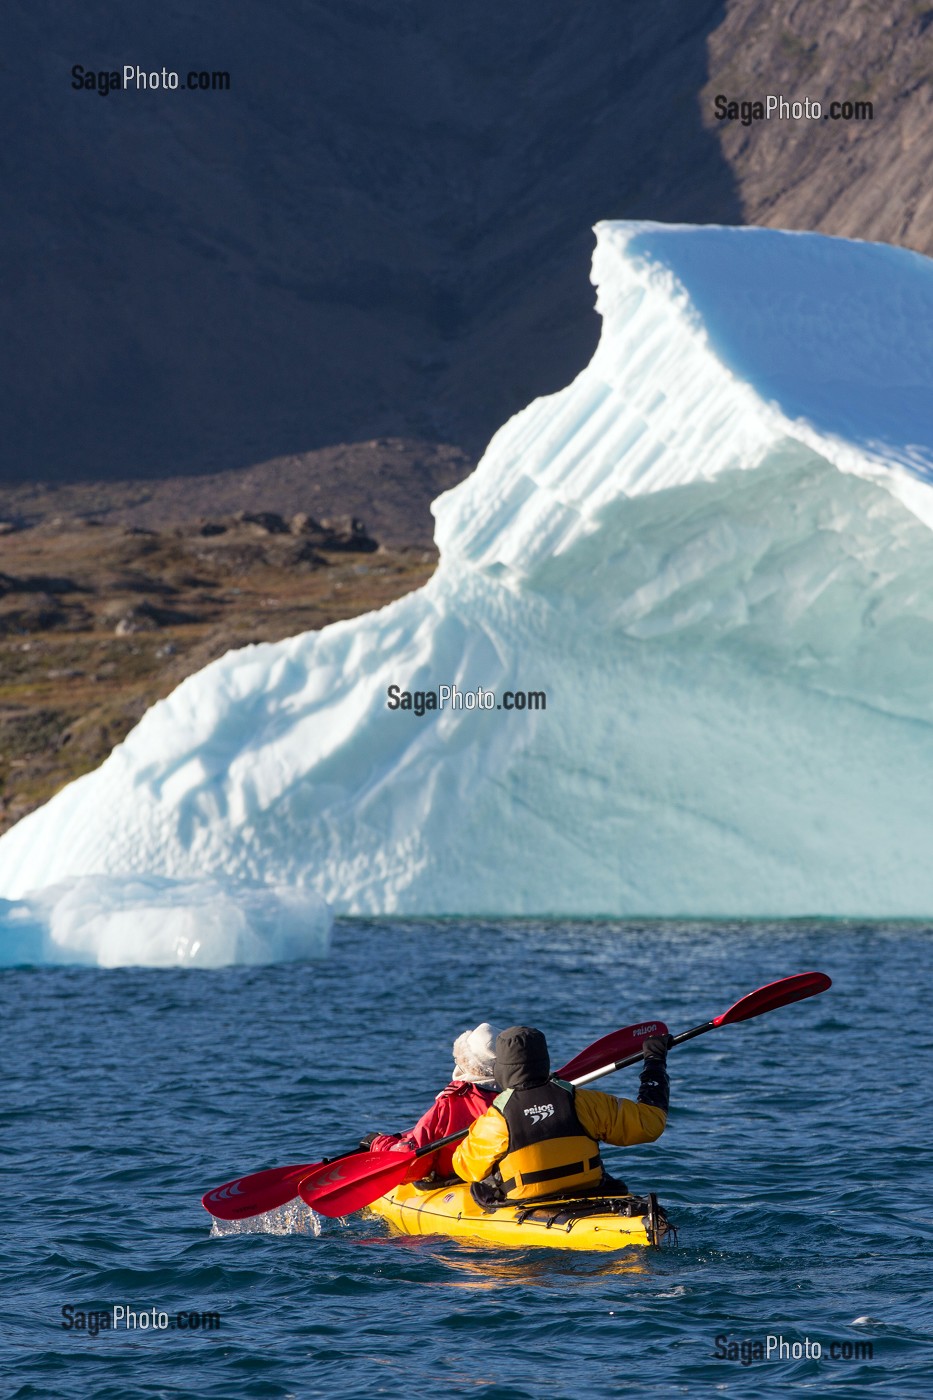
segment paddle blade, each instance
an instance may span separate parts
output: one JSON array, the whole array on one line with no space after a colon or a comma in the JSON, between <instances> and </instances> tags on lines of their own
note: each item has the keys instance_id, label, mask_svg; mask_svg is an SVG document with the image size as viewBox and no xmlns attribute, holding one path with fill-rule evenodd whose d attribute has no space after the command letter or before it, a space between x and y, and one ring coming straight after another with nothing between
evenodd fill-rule
<instances>
[{"instance_id":1,"label":"paddle blade","mask_svg":"<svg viewBox=\"0 0 933 1400\"><path fill-rule=\"evenodd\" d=\"M383 1152L361 1153L346 1161L323 1164L301 1181L298 1192L304 1202L321 1215L333 1217L345 1216L363 1208L394 1187L424 1175L426 1164L416 1151L401 1152Z\"/></svg>"},{"instance_id":2,"label":"paddle blade","mask_svg":"<svg viewBox=\"0 0 933 1400\"><path fill-rule=\"evenodd\" d=\"M640 1055L643 1041L650 1036L667 1034L667 1027L663 1022L652 1020L611 1032L586 1048L557 1072L558 1078L574 1081L580 1079L596 1070L607 1069L617 1061L633 1055Z\"/></svg>"},{"instance_id":3,"label":"paddle blade","mask_svg":"<svg viewBox=\"0 0 933 1400\"><path fill-rule=\"evenodd\" d=\"M727 1025L750 1019L764 1013L823 992L832 985L831 980L825 973L807 972L784 978L762 987L742 998L725 1012L711 1022L711 1026Z\"/></svg>"},{"instance_id":4,"label":"paddle blade","mask_svg":"<svg viewBox=\"0 0 933 1400\"><path fill-rule=\"evenodd\" d=\"M209 1213L223 1220L238 1220L261 1214L285 1204L296 1196L301 1179L325 1163L311 1163L269 1169L230 1181L207 1192L202 1198L202 1204Z\"/></svg>"}]
</instances>

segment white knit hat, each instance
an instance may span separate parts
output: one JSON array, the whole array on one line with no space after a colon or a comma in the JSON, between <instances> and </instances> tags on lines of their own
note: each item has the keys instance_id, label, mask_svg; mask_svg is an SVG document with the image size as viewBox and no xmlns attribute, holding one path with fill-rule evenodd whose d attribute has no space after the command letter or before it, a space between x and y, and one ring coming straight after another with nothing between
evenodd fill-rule
<instances>
[{"instance_id":1,"label":"white knit hat","mask_svg":"<svg viewBox=\"0 0 933 1400\"><path fill-rule=\"evenodd\" d=\"M474 1083L494 1082L495 1052L497 1033L489 1023L485 1022L470 1031L466 1031L457 1037L453 1044L453 1054L455 1062L454 1080L464 1080Z\"/></svg>"}]
</instances>

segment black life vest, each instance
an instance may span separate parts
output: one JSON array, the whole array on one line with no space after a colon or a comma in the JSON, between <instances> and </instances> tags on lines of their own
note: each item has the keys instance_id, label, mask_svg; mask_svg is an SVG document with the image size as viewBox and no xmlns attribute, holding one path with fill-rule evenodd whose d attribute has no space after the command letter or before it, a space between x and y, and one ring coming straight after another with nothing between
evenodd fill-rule
<instances>
[{"instance_id":1,"label":"black life vest","mask_svg":"<svg viewBox=\"0 0 933 1400\"><path fill-rule=\"evenodd\" d=\"M598 1144L585 1131L575 1112L573 1086L553 1078L543 1085L530 1089L507 1089L494 1100L494 1107L502 1114L509 1131L509 1150L496 1166L497 1184L509 1200L525 1200L563 1192L571 1194L597 1184L604 1174Z\"/></svg>"}]
</instances>

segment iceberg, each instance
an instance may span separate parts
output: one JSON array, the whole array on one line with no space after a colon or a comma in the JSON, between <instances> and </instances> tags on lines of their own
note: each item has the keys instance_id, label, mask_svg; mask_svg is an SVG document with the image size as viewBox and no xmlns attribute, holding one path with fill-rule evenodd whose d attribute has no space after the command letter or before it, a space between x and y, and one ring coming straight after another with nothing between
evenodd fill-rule
<instances>
[{"instance_id":1,"label":"iceberg","mask_svg":"<svg viewBox=\"0 0 933 1400\"><path fill-rule=\"evenodd\" d=\"M261 964L319 958L327 953L332 919L326 904L312 892L289 889L242 888L221 879L174 881L158 877L87 876L66 880L15 900L0 899L0 966L64 964L110 968L130 966L219 968L233 964Z\"/></svg>"},{"instance_id":2,"label":"iceberg","mask_svg":"<svg viewBox=\"0 0 933 1400\"><path fill-rule=\"evenodd\" d=\"M530 404L498 431L473 475L433 504L441 563L428 585L380 611L295 638L227 653L154 707L100 768L66 788L0 839L0 893L8 897L78 876L216 877L313 890L340 912L357 914L651 916L925 916L933 914L933 863L929 858L933 776L933 261L899 248L763 229L601 223L592 269L604 329L594 359L566 389ZM401 693L492 692L492 707L389 708L389 687ZM507 691L544 693L538 708L507 709Z\"/></svg>"}]
</instances>

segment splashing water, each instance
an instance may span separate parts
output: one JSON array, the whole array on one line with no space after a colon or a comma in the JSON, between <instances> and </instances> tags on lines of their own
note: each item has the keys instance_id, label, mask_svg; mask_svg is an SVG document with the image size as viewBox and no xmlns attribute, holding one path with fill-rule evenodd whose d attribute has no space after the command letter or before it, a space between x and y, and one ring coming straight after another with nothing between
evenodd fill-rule
<instances>
[{"instance_id":1,"label":"splashing water","mask_svg":"<svg viewBox=\"0 0 933 1400\"><path fill-rule=\"evenodd\" d=\"M316 1237L321 1235L321 1218L299 1198L280 1207L257 1216L237 1221L229 1221L213 1218L210 1233L212 1239L238 1235L260 1235L283 1236L301 1234Z\"/></svg>"}]
</instances>

